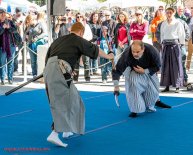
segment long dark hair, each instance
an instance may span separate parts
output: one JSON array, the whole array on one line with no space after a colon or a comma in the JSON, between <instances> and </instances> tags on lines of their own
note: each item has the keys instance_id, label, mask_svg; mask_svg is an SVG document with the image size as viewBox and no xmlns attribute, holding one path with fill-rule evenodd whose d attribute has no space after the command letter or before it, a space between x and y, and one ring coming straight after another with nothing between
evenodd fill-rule
<instances>
[{"instance_id":1,"label":"long dark hair","mask_svg":"<svg viewBox=\"0 0 193 155\"><path fill-rule=\"evenodd\" d=\"M99 21L99 14L97 12L93 12L90 17L90 23L93 23L93 16L96 14L98 14L98 19L97 24L101 23Z\"/></svg>"}]
</instances>

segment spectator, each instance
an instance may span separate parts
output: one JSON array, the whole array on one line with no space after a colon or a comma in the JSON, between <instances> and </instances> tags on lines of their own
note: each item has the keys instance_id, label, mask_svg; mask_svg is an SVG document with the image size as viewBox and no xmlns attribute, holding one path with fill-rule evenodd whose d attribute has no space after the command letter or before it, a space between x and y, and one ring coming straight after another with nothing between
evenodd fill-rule
<instances>
[{"instance_id":1,"label":"spectator","mask_svg":"<svg viewBox=\"0 0 193 155\"><path fill-rule=\"evenodd\" d=\"M18 33L17 30L17 28L13 21L9 20L6 16L6 12L5 9L1 8L0 9L0 71L1 85L4 85L5 83L5 77L7 72L7 75L9 84L12 84L13 82L14 61L13 59L15 55L15 53L16 47L15 47L13 35L16 33ZM9 63L6 65L7 61Z\"/></svg>"},{"instance_id":2,"label":"spectator","mask_svg":"<svg viewBox=\"0 0 193 155\"><path fill-rule=\"evenodd\" d=\"M147 34L148 30L148 22L143 18L143 14L142 10L137 10L135 13L136 18L136 22L135 20L131 25L130 30L130 34L132 38L132 40L142 40L145 35Z\"/></svg>"}]
</instances>

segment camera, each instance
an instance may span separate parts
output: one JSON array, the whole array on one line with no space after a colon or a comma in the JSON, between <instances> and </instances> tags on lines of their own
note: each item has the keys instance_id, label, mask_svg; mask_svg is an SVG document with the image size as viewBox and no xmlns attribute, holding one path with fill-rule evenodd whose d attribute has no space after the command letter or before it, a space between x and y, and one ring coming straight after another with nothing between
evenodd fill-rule
<instances>
[{"instance_id":1,"label":"camera","mask_svg":"<svg viewBox=\"0 0 193 155\"><path fill-rule=\"evenodd\" d=\"M61 18L60 21L65 22L66 22L66 18Z\"/></svg>"}]
</instances>

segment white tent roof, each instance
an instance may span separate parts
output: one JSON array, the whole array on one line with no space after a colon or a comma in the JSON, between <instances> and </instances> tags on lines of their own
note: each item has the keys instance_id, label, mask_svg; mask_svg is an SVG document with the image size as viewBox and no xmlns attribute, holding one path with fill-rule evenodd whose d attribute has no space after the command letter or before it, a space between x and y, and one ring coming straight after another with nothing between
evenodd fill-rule
<instances>
[{"instance_id":1,"label":"white tent roof","mask_svg":"<svg viewBox=\"0 0 193 155\"><path fill-rule=\"evenodd\" d=\"M164 5L164 3L158 0L107 0L107 1L100 4L100 8L101 7L105 6L109 8L117 6L118 7L123 8L134 7L138 7L136 6L140 7L151 6L155 6Z\"/></svg>"}]
</instances>

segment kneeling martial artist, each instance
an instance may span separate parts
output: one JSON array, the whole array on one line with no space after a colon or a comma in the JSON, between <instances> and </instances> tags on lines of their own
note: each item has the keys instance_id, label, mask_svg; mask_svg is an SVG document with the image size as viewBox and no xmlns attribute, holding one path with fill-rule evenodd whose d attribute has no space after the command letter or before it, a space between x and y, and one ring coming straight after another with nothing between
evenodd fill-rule
<instances>
[{"instance_id":1,"label":"kneeling martial artist","mask_svg":"<svg viewBox=\"0 0 193 155\"><path fill-rule=\"evenodd\" d=\"M139 40L135 40L131 45L131 46L126 49L121 57L117 63L116 68L113 72L113 76L114 84L115 88L114 89L115 92L119 91L119 80L122 73L125 77L125 84L126 96L129 108L131 112L130 117L136 117L138 113L141 113L147 111L145 110L152 111L152 112L157 110L154 108L155 104L159 99L159 82L158 78L156 74L159 70L161 65L160 61L160 57L158 51L151 45L144 43L143 42Z\"/></svg>"},{"instance_id":2,"label":"kneeling martial artist","mask_svg":"<svg viewBox=\"0 0 193 155\"><path fill-rule=\"evenodd\" d=\"M111 53L108 55L104 53L101 49L99 49L97 45L95 45L84 39L82 37L84 33L84 27L81 23L77 22L71 28L71 34L61 37L54 41L49 48L46 58L46 66L44 72L44 76L48 98L49 98L51 112L53 120L53 130L47 139L50 142L63 147L68 146L60 140L58 136L58 132L63 132L63 137L68 137L73 133L80 134L84 134L85 126L85 110L83 102L75 86L72 82L72 74L74 70L75 65L82 55L88 56L93 59L97 59L98 55L107 59L113 59L114 55Z\"/></svg>"}]
</instances>

